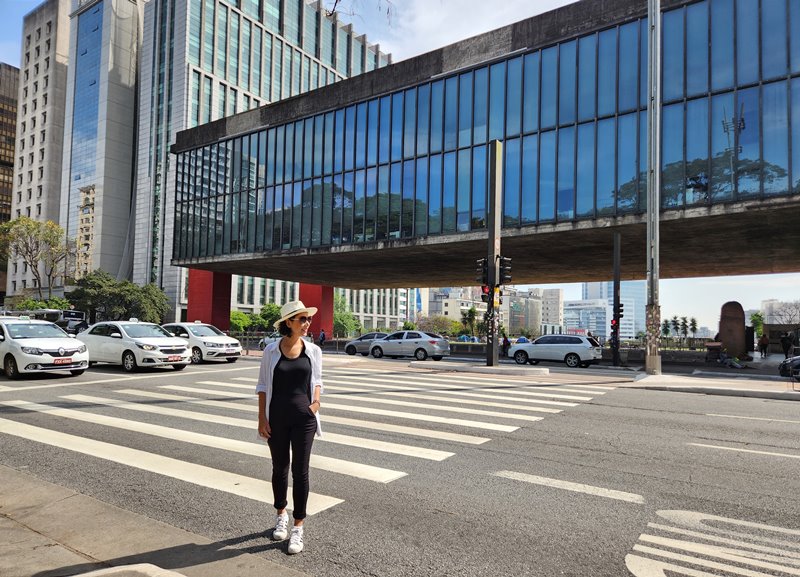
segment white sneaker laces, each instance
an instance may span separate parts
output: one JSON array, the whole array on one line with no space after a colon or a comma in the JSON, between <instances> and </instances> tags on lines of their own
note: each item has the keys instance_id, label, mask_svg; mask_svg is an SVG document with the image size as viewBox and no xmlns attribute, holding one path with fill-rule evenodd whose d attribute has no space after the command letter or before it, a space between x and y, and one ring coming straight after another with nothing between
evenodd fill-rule
<instances>
[{"instance_id":1,"label":"white sneaker laces","mask_svg":"<svg viewBox=\"0 0 800 577\"><path fill-rule=\"evenodd\" d=\"M276 519L276 523L274 533L283 533L287 532L288 525L289 521L289 518L287 514L277 515Z\"/></svg>"},{"instance_id":2,"label":"white sneaker laces","mask_svg":"<svg viewBox=\"0 0 800 577\"><path fill-rule=\"evenodd\" d=\"M298 547L302 550L303 542L303 527L293 527L291 533L289 546L293 549Z\"/></svg>"}]
</instances>

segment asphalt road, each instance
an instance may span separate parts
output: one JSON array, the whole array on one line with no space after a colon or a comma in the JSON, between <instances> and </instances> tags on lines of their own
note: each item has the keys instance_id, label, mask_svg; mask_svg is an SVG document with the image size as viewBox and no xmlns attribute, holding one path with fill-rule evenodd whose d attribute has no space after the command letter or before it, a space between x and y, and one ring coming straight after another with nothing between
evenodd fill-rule
<instances>
[{"instance_id":1,"label":"asphalt road","mask_svg":"<svg viewBox=\"0 0 800 577\"><path fill-rule=\"evenodd\" d=\"M792 402L625 389L626 377L577 371L541 377L513 378L409 370L407 361L345 359L327 362L322 411L326 440L315 442L311 506L316 512L306 520L306 552L291 557L265 533L273 521L266 445L256 440L253 390L258 364L251 361L127 375L117 368L96 368L77 378L51 377L0 382L0 462L115 505L258 554L287 567L320 576L466 576L489 575L660 576L670 563L679 575L797 575L800 546L800 417Z\"/></svg>"}]
</instances>

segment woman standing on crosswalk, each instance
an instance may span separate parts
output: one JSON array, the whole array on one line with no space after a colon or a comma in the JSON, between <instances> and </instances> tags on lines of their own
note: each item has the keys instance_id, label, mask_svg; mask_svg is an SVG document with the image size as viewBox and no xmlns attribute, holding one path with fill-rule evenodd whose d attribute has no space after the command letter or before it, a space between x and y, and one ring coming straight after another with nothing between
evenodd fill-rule
<instances>
[{"instance_id":1,"label":"woman standing on crosswalk","mask_svg":"<svg viewBox=\"0 0 800 577\"><path fill-rule=\"evenodd\" d=\"M304 522L309 492L309 464L314 435L321 436L321 430L318 413L322 388L322 351L315 343L304 340L317 307L305 307L302 301L291 301L281 307L281 317L273 324L283 337L265 347L261 364L257 387L259 413L258 432L261 437L267 439L272 459L272 486L277 518L272 537L276 540L284 540L289 535L288 528L289 519L286 511L291 448L291 467L293 483L293 524L287 553L294 554L303 550Z\"/></svg>"}]
</instances>

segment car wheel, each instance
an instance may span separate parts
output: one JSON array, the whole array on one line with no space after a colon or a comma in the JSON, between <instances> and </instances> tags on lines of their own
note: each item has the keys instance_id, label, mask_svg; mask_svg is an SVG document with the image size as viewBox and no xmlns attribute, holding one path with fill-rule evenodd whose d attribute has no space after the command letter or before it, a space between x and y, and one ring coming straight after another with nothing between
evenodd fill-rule
<instances>
[{"instance_id":1,"label":"car wheel","mask_svg":"<svg viewBox=\"0 0 800 577\"><path fill-rule=\"evenodd\" d=\"M379 347L374 347L371 352L372 356L377 359L383 357L383 352L381 348Z\"/></svg>"},{"instance_id":2,"label":"car wheel","mask_svg":"<svg viewBox=\"0 0 800 577\"><path fill-rule=\"evenodd\" d=\"M417 360L422 361L426 360L428 355L424 348L419 348L415 351L414 355Z\"/></svg>"},{"instance_id":3,"label":"car wheel","mask_svg":"<svg viewBox=\"0 0 800 577\"><path fill-rule=\"evenodd\" d=\"M185 364L174 364L173 366L172 364L173 369L177 371L180 371L185 369L187 365Z\"/></svg>"},{"instance_id":4,"label":"car wheel","mask_svg":"<svg viewBox=\"0 0 800 577\"><path fill-rule=\"evenodd\" d=\"M564 361L567 366L571 368L577 368L581 363L580 357L574 353L570 353L565 357Z\"/></svg>"},{"instance_id":5,"label":"car wheel","mask_svg":"<svg viewBox=\"0 0 800 577\"><path fill-rule=\"evenodd\" d=\"M138 367L137 363L136 358L133 352L129 351L125 351L122 356L122 365L123 369L127 372L133 372L137 371Z\"/></svg>"},{"instance_id":6,"label":"car wheel","mask_svg":"<svg viewBox=\"0 0 800 577\"><path fill-rule=\"evenodd\" d=\"M266 344L262 339L258 344L259 349L263 351L266 347Z\"/></svg>"},{"instance_id":7,"label":"car wheel","mask_svg":"<svg viewBox=\"0 0 800 577\"><path fill-rule=\"evenodd\" d=\"M238 357L230 357L225 360L229 363L235 363L238 359Z\"/></svg>"},{"instance_id":8,"label":"car wheel","mask_svg":"<svg viewBox=\"0 0 800 577\"><path fill-rule=\"evenodd\" d=\"M347 346L345 350L346 354L351 355L351 356L355 355L357 351L355 347L356 346L350 345L348 346Z\"/></svg>"},{"instance_id":9,"label":"car wheel","mask_svg":"<svg viewBox=\"0 0 800 577\"><path fill-rule=\"evenodd\" d=\"M79 369L75 370L71 370L70 373L74 376L78 376L82 375L85 371L84 369Z\"/></svg>"},{"instance_id":10,"label":"car wheel","mask_svg":"<svg viewBox=\"0 0 800 577\"><path fill-rule=\"evenodd\" d=\"M527 363L528 361L528 355L525 351L519 350L521 351L516 351L514 355L514 359L517 364L521 364L523 365Z\"/></svg>"},{"instance_id":11,"label":"car wheel","mask_svg":"<svg viewBox=\"0 0 800 577\"><path fill-rule=\"evenodd\" d=\"M10 379L17 379L21 376L15 359L12 355L7 355L4 362L4 367L5 375Z\"/></svg>"},{"instance_id":12,"label":"car wheel","mask_svg":"<svg viewBox=\"0 0 800 577\"><path fill-rule=\"evenodd\" d=\"M437 361L441 361L443 357L438 355L436 356L431 356L432 360Z\"/></svg>"},{"instance_id":13,"label":"car wheel","mask_svg":"<svg viewBox=\"0 0 800 577\"><path fill-rule=\"evenodd\" d=\"M203 362L203 355L201 349L198 347L193 347L192 349L191 362L194 364L199 364Z\"/></svg>"}]
</instances>

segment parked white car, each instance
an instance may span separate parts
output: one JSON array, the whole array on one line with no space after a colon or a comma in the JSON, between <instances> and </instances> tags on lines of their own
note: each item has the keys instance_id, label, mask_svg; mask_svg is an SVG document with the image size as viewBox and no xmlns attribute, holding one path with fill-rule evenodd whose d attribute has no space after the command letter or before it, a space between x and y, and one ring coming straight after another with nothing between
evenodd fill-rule
<instances>
[{"instance_id":1,"label":"parked white car","mask_svg":"<svg viewBox=\"0 0 800 577\"><path fill-rule=\"evenodd\" d=\"M141 322L135 319L127 321L110 321L95 323L76 337L88 347L90 365L99 362L120 364L126 372L134 372L140 367L172 366L176 370L181 370L191 363L191 354L185 340L173 336L158 324Z\"/></svg>"},{"instance_id":2,"label":"parked white car","mask_svg":"<svg viewBox=\"0 0 800 577\"><path fill-rule=\"evenodd\" d=\"M564 362L569 368L582 367L587 367L591 364L599 362L602 357L602 349L600 343L593 337L554 334L540 337L530 343L518 343L510 347L508 355L513 358L517 364L536 364L541 361L551 361Z\"/></svg>"},{"instance_id":3,"label":"parked white car","mask_svg":"<svg viewBox=\"0 0 800 577\"><path fill-rule=\"evenodd\" d=\"M242 353L242 346L238 340L228 336L213 325L197 321L193 323L186 322L165 324L161 326L172 335L186 341L191 352L191 361L195 364L201 363L205 360L225 360L229 363L236 362Z\"/></svg>"},{"instance_id":4,"label":"parked white car","mask_svg":"<svg viewBox=\"0 0 800 577\"><path fill-rule=\"evenodd\" d=\"M69 335L56 325L48 321L29 319L25 317L0 317L0 356L5 374L9 379L15 379L25 373L30 373L68 370L74 376L82 374L89 365L89 356L86 345Z\"/></svg>"}]
</instances>

